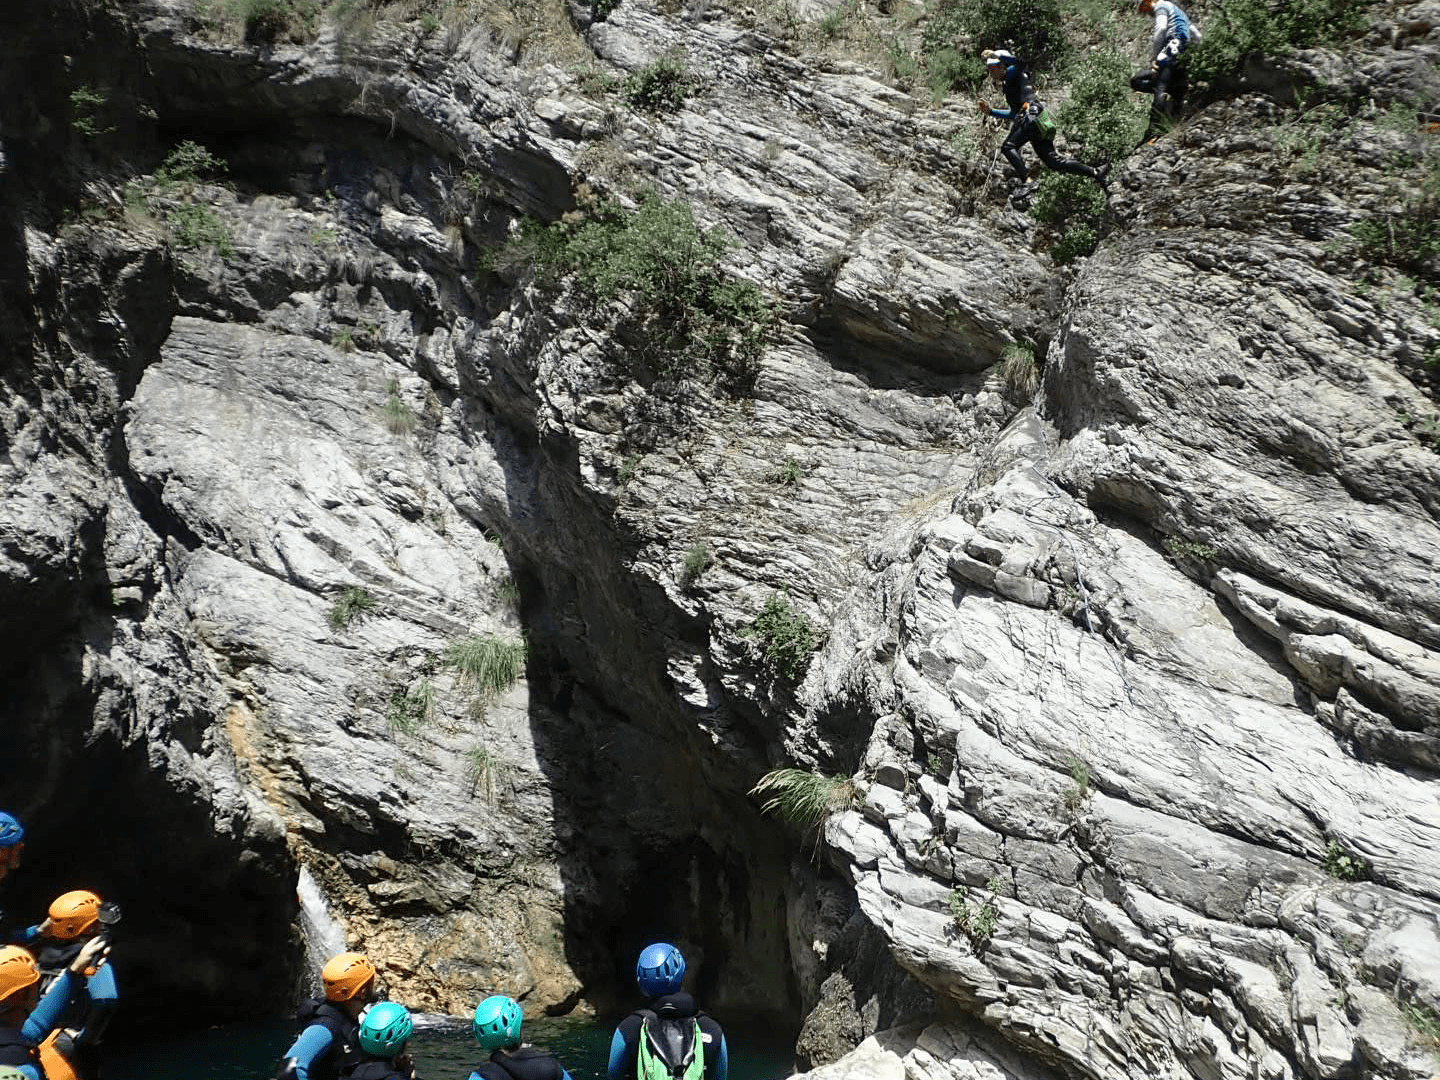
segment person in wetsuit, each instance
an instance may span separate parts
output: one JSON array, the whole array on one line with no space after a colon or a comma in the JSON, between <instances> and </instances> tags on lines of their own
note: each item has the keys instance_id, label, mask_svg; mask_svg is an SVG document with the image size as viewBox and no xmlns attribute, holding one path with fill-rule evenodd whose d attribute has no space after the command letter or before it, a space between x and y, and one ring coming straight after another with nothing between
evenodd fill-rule
<instances>
[{"instance_id":1,"label":"person in wetsuit","mask_svg":"<svg viewBox=\"0 0 1440 1080\"><path fill-rule=\"evenodd\" d=\"M623 1020L613 1034L607 1070L608 1080L634 1080L645 1077L647 1061L654 1054L667 1054L673 1058L692 1052L702 1061L705 1080L726 1080L728 1069L728 1051L722 1028L714 1019L698 1009L691 995L681 989L686 968L683 956L673 944L661 942L647 946L640 954L636 969L637 986L651 1000L649 1007L635 1011ZM690 1070L685 1075L701 1075L698 1071Z\"/></svg>"},{"instance_id":2,"label":"person in wetsuit","mask_svg":"<svg viewBox=\"0 0 1440 1080\"><path fill-rule=\"evenodd\" d=\"M310 1000L302 1004L296 1019L304 1026L282 1060L276 1080L337 1080L346 1071L365 1059L358 1037L361 1012L378 997L376 969L363 954L345 952L329 960L321 971L325 1000Z\"/></svg>"},{"instance_id":3,"label":"person in wetsuit","mask_svg":"<svg viewBox=\"0 0 1440 1080\"><path fill-rule=\"evenodd\" d=\"M470 1074L469 1080L571 1080L571 1076L554 1055L522 1042L523 1013L519 1004L508 996L494 995L480 1002L474 1013L472 1029L481 1050L491 1050L489 1060L479 1066Z\"/></svg>"},{"instance_id":4,"label":"person in wetsuit","mask_svg":"<svg viewBox=\"0 0 1440 1080\"><path fill-rule=\"evenodd\" d=\"M1028 177L1028 170L1020 148L1028 143L1033 145L1042 163L1051 170L1092 178L1103 185L1109 172L1109 165L1093 168L1077 160L1059 157L1054 146L1055 130L1035 89L1031 75L1017 57L1005 50L987 50L982 54L987 72L994 83L1002 89L1008 108L994 109L985 101L979 101L982 115L1010 121L1011 127L1000 148L1012 171L1011 175L1022 181Z\"/></svg>"},{"instance_id":5,"label":"person in wetsuit","mask_svg":"<svg viewBox=\"0 0 1440 1080\"><path fill-rule=\"evenodd\" d=\"M70 1003L55 1025L65 1030L67 1059L77 1077L88 1078L99 1075L99 1045L119 1001L113 963L83 970ZM47 988L64 972L90 940L106 929L102 926L103 906L99 896L87 890L74 890L59 897L50 905L45 921L26 932L32 936L35 959L42 975L42 985Z\"/></svg>"},{"instance_id":6,"label":"person in wetsuit","mask_svg":"<svg viewBox=\"0 0 1440 1080\"><path fill-rule=\"evenodd\" d=\"M20 946L0 946L0 1064L16 1069L25 1080L61 1080L65 1075L74 1076L63 1059L57 1060L52 1037L60 1017L70 1005L88 969L103 967L109 952L109 944L98 936L87 943L41 998L40 994L41 972L32 955Z\"/></svg>"},{"instance_id":7,"label":"person in wetsuit","mask_svg":"<svg viewBox=\"0 0 1440 1080\"><path fill-rule=\"evenodd\" d=\"M398 1003L380 1000L367 1009L358 1027L357 1037L362 1059L341 1074L342 1080L414 1080L414 1063L406 1048L413 1031L413 1022L407 1010Z\"/></svg>"},{"instance_id":8,"label":"person in wetsuit","mask_svg":"<svg viewBox=\"0 0 1440 1080\"><path fill-rule=\"evenodd\" d=\"M19 820L9 813L0 811L0 881L4 880L11 872L19 867L24 848L25 831ZM0 911L0 941L12 941L11 932L3 911ZM13 943L24 944L27 939L23 934L13 936Z\"/></svg>"},{"instance_id":9,"label":"person in wetsuit","mask_svg":"<svg viewBox=\"0 0 1440 1080\"><path fill-rule=\"evenodd\" d=\"M1170 0L1138 0L1137 13L1153 17L1150 66L1148 72L1139 72L1129 82L1134 91L1153 94L1148 126L1142 140L1142 145L1153 141L1171 127L1179 116L1188 84L1183 56L1193 41L1199 41L1199 31L1181 8Z\"/></svg>"}]
</instances>

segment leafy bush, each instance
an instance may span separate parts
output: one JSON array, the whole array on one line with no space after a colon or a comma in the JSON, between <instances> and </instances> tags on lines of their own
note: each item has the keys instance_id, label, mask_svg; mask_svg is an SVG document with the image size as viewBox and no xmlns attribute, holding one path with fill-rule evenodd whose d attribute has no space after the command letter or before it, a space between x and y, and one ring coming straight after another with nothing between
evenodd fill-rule
<instances>
[{"instance_id":1,"label":"leafy bush","mask_svg":"<svg viewBox=\"0 0 1440 1080\"><path fill-rule=\"evenodd\" d=\"M483 693L502 693L514 685L521 675L527 652L524 641L508 641L491 635L466 637L448 645L444 653L444 663L458 672L462 682L474 687Z\"/></svg>"},{"instance_id":2,"label":"leafy bush","mask_svg":"<svg viewBox=\"0 0 1440 1080\"><path fill-rule=\"evenodd\" d=\"M953 44L956 37L963 33L968 36L975 49L1007 47L1030 63L1052 60L1061 55L1065 46L1061 25L1061 0L930 0L922 39L927 53L933 53Z\"/></svg>"},{"instance_id":3,"label":"leafy bush","mask_svg":"<svg viewBox=\"0 0 1440 1080\"><path fill-rule=\"evenodd\" d=\"M1066 139L1083 147L1088 160L1110 162L1124 159L1139 142L1145 127L1148 107L1145 100L1129 89L1128 80L1132 72L1131 62L1126 55L1113 48L1082 53L1067 69L1066 78L1070 88L1069 98L1057 111L1056 120Z\"/></svg>"},{"instance_id":4,"label":"leafy bush","mask_svg":"<svg viewBox=\"0 0 1440 1080\"><path fill-rule=\"evenodd\" d=\"M693 89L693 80L680 58L666 55L628 76L622 85L625 98L632 107L642 111L654 113L674 112L682 107L685 99Z\"/></svg>"},{"instance_id":5,"label":"leafy bush","mask_svg":"<svg viewBox=\"0 0 1440 1080\"><path fill-rule=\"evenodd\" d=\"M959 886L948 895L947 902L956 929L966 935L974 948L981 949L989 942L998 926L999 914L995 901L1003 885L999 877L992 877L987 883L986 888L992 895L977 904L971 904L971 893L968 886Z\"/></svg>"},{"instance_id":6,"label":"leafy bush","mask_svg":"<svg viewBox=\"0 0 1440 1080\"><path fill-rule=\"evenodd\" d=\"M104 94L87 85L82 85L70 93L69 97L71 112L71 129L76 133L86 138L92 139L115 130L113 126L102 128L100 116L107 104L107 99Z\"/></svg>"},{"instance_id":7,"label":"leafy bush","mask_svg":"<svg viewBox=\"0 0 1440 1080\"><path fill-rule=\"evenodd\" d=\"M374 598L364 587L352 586L344 589L330 610L328 617L331 628L338 631L346 628L357 618L371 611L377 605Z\"/></svg>"},{"instance_id":8,"label":"leafy bush","mask_svg":"<svg viewBox=\"0 0 1440 1080\"><path fill-rule=\"evenodd\" d=\"M761 806L762 813L775 813L787 821L803 829L818 830L830 814L852 805L856 796L855 784L847 777L826 775L799 768L787 768L772 771L763 776L749 792L751 796L765 799Z\"/></svg>"},{"instance_id":9,"label":"leafy bush","mask_svg":"<svg viewBox=\"0 0 1440 1080\"><path fill-rule=\"evenodd\" d=\"M1193 79L1211 81L1236 73L1251 55L1284 56L1297 49L1338 43L1364 29L1368 0L1289 0L1273 7L1265 0L1221 0L1202 22L1204 36L1188 53L1188 68Z\"/></svg>"},{"instance_id":10,"label":"leafy bush","mask_svg":"<svg viewBox=\"0 0 1440 1080\"><path fill-rule=\"evenodd\" d=\"M1357 881L1367 877L1369 866L1361 857L1347 853L1336 840L1332 839L1328 842L1322 861L1322 868L1332 877L1345 881Z\"/></svg>"},{"instance_id":11,"label":"leafy bush","mask_svg":"<svg viewBox=\"0 0 1440 1080\"><path fill-rule=\"evenodd\" d=\"M667 200L650 189L632 214L611 202L599 203L583 222L527 227L506 251L507 258L531 263L540 275L553 278L572 273L576 284L600 304L623 297L631 300L631 313L620 331L634 340L636 360L654 365L663 375L719 375L739 385L752 376L775 318L771 304L757 285L725 275L720 263L728 244L721 229L700 230L688 200Z\"/></svg>"},{"instance_id":12,"label":"leafy bush","mask_svg":"<svg viewBox=\"0 0 1440 1080\"><path fill-rule=\"evenodd\" d=\"M1425 163L1419 177L1407 184L1405 195L1396 209L1378 214L1350 226L1350 231L1361 254L1369 259L1418 273L1434 269L1426 265L1440 255L1440 154L1433 154Z\"/></svg>"},{"instance_id":13,"label":"leafy bush","mask_svg":"<svg viewBox=\"0 0 1440 1080\"><path fill-rule=\"evenodd\" d=\"M1173 558L1177 560L1187 560L1205 562L1213 561L1218 555L1217 549L1211 545L1172 535L1166 537L1162 543L1164 550Z\"/></svg>"},{"instance_id":14,"label":"leafy bush","mask_svg":"<svg viewBox=\"0 0 1440 1080\"><path fill-rule=\"evenodd\" d=\"M170 229L172 241L176 247L185 250L195 250L211 246L222 257L234 254L234 249L223 222L215 211L207 206L196 204L184 204L165 211L165 220Z\"/></svg>"},{"instance_id":15,"label":"leafy bush","mask_svg":"<svg viewBox=\"0 0 1440 1080\"><path fill-rule=\"evenodd\" d=\"M761 611L743 634L752 639L752 644L767 669L792 681L803 674L821 640L820 632L805 616L792 608L787 594L778 591L767 599Z\"/></svg>"},{"instance_id":16,"label":"leafy bush","mask_svg":"<svg viewBox=\"0 0 1440 1080\"><path fill-rule=\"evenodd\" d=\"M1106 201L1103 189L1090 178L1048 171L1041 180L1032 205L1032 217L1049 226L1056 237L1049 250L1056 262L1068 262L1077 257L1092 253L1099 239L1099 225L1104 219Z\"/></svg>"},{"instance_id":17,"label":"leafy bush","mask_svg":"<svg viewBox=\"0 0 1440 1080\"><path fill-rule=\"evenodd\" d=\"M985 75L983 61L976 55L962 53L952 48L943 48L925 57L926 83L938 103L951 90L973 91L984 81Z\"/></svg>"},{"instance_id":18,"label":"leafy bush","mask_svg":"<svg viewBox=\"0 0 1440 1080\"><path fill-rule=\"evenodd\" d=\"M434 716L435 696L433 685L428 677L422 676L408 687L397 687L391 694L387 709L387 724L391 732L413 735Z\"/></svg>"},{"instance_id":19,"label":"leafy bush","mask_svg":"<svg viewBox=\"0 0 1440 1080\"><path fill-rule=\"evenodd\" d=\"M251 43L272 43L283 38L293 39L313 31L320 12L320 0L230 0L229 9L242 23L245 40Z\"/></svg>"},{"instance_id":20,"label":"leafy bush","mask_svg":"<svg viewBox=\"0 0 1440 1080\"><path fill-rule=\"evenodd\" d=\"M681 577L682 584L689 585L699 578L704 571L714 564L714 555L702 541L689 548L684 558Z\"/></svg>"},{"instance_id":21,"label":"leafy bush","mask_svg":"<svg viewBox=\"0 0 1440 1080\"><path fill-rule=\"evenodd\" d=\"M169 189L180 184L193 184L203 180L216 179L223 176L229 168L224 160L212 154L203 146L190 140L184 140L174 147L153 174L158 188Z\"/></svg>"}]
</instances>

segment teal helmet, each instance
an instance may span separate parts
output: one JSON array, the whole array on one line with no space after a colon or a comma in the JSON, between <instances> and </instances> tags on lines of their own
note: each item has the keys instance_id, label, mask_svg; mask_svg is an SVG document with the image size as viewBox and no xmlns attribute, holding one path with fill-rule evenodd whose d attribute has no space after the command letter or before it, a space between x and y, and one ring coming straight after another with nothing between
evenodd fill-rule
<instances>
[{"instance_id":1,"label":"teal helmet","mask_svg":"<svg viewBox=\"0 0 1440 1080\"><path fill-rule=\"evenodd\" d=\"M366 1052L379 1057L388 1058L398 1054L413 1033L413 1025L410 1015L404 1006L394 1002L382 1001L374 1004L364 1013L359 1030L359 1043Z\"/></svg>"},{"instance_id":2,"label":"teal helmet","mask_svg":"<svg viewBox=\"0 0 1440 1080\"><path fill-rule=\"evenodd\" d=\"M473 1032L480 1047L489 1050L517 1045L521 1040L523 1013L518 1003L507 996L494 995L477 1004L473 1020Z\"/></svg>"}]
</instances>

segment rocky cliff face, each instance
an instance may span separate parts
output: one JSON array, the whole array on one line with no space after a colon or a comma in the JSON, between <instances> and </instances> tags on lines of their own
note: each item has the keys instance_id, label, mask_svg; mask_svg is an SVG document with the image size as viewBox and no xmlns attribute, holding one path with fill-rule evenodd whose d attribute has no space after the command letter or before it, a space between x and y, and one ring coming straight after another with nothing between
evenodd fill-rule
<instances>
[{"instance_id":1,"label":"rocky cliff face","mask_svg":"<svg viewBox=\"0 0 1440 1080\"><path fill-rule=\"evenodd\" d=\"M805 1016L799 1055L831 1065L833 1076L1430 1076L1440 997L1437 590L1435 409L1423 357L1440 342L1424 293L1344 251L1345 227L1391 204L1381 164L1407 139L1361 118L1326 145L1328 166L1297 168L1258 95L1218 103L1116 172L1113 235L1074 269L1029 250L1028 221L949 136L959 123L854 65L781 45L749 11L621 4L605 21L539 6L506 33L391 14L364 34L325 22L301 43L251 44L177 0L111 8L75 2L54 15L21 5L29 70L12 73L6 127L4 636L14 744L29 766L6 798L36 823L34 893L78 834L103 889L133 898L140 942L180 955L145 978L196 1005L219 1000L236 965L258 994L285 984L295 862L311 866L349 929L414 1005L460 1011L494 989L555 1011L623 996L635 948L654 935L679 938L716 1009L759 1004ZM730 268L778 297L780 318L751 389L737 397L700 383L637 382L618 361L613 318L516 270L476 271L521 219L574 212L578 183L609 192L650 181L738 239ZM1381 106L1422 97L1439 47L1426 5L1403 7L1345 58L1306 53L1269 81L1361 86ZM856 778L856 804L830 818L819 865L744 795L765 770L787 762ZM780 590L829 635L797 685L764 670L745 631L767 598ZM657 118L594 89L594 72L631 70L678 49L702 82L681 111ZM145 180L180 138L197 139L229 162L230 186ZM526 658L521 678L483 686L452 662L466 640ZM1008 393L998 360L1014 340L1040 344L1044 376L1030 405ZM61 123L80 84L106 91L93 141ZM224 231L192 244L185 207L202 207ZM683 564L701 544L716 560L696 577Z\"/></svg>"}]
</instances>

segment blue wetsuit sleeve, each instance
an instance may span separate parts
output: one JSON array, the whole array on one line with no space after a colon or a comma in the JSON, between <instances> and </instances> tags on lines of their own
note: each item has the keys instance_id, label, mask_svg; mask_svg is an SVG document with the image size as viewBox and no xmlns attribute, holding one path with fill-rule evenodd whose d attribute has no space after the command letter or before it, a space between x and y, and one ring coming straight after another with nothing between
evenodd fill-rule
<instances>
[{"instance_id":1,"label":"blue wetsuit sleeve","mask_svg":"<svg viewBox=\"0 0 1440 1080\"><path fill-rule=\"evenodd\" d=\"M99 966L94 975L87 978L87 986L92 1002L97 1003L112 1004L118 1000L118 991L112 966L108 963Z\"/></svg>"},{"instance_id":2,"label":"blue wetsuit sleeve","mask_svg":"<svg viewBox=\"0 0 1440 1080\"><path fill-rule=\"evenodd\" d=\"M67 970L62 973L26 1020L21 1030L22 1038L31 1045L37 1044L55 1028L62 1014L71 1001L78 983L74 976Z\"/></svg>"},{"instance_id":3,"label":"blue wetsuit sleeve","mask_svg":"<svg viewBox=\"0 0 1440 1080\"><path fill-rule=\"evenodd\" d=\"M27 1080L46 1080L39 1071L37 1066L27 1064L19 1066L17 1071Z\"/></svg>"},{"instance_id":4,"label":"blue wetsuit sleeve","mask_svg":"<svg viewBox=\"0 0 1440 1080\"><path fill-rule=\"evenodd\" d=\"M572 1076L567 1070L562 1067L562 1080L573 1080Z\"/></svg>"},{"instance_id":5,"label":"blue wetsuit sleeve","mask_svg":"<svg viewBox=\"0 0 1440 1080\"><path fill-rule=\"evenodd\" d=\"M26 945L35 940L39 935L39 926L38 924L19 931L12 935L11 942L15 944Z\"/></svg>"},{"instance_id":6,"label":"blue wetsuit sleeve","mask_svg":"<svg viewBox=\"0 0 1440 1080\"><path fill-rule=\"evenodd\" d=\"M618 1026L613 1035L610 1050L607 1072L607 1080L623 1080L624 1074L623 1069L625 1061L627 1046L621 1030Z\"/></svg>"},{"instance_id":7,"label":"blue wetsuit sleeve","mask_svg":"<svg viewBox=\"0 0 1440 1080\"><path fill-rule=\"evenodd\" d=\"M720 1041L720 1046L714 1076L714 1080L727 1080L728 1066L728 1049L726 1041L723 1034Z\"/></svg>"},{"instance_id":8,"label":"blue wetsuit sleeve","mask_svg":"<svg viewBox=\"0 0 1440 1080\"><path fill-rule=\"evenodd\" d=\"M295 1073L297 1080L309 1080L309 1068L329 1047L333 1039L329 1030L321 1024L315 1024L304 1029L286 1054L286 1058L294 1059L296 1064Z\"/></svg>"},{"instance_id":9,"label":"blue wetsuit sleeve","mask_svg":"<svg viewBox=\"0 0 1440 1080\"><path fill-rule=\"evenodd\" d=\"M1008 108L1003 109L989 108L989 116L1004 120L1008 120L1013 118L1013 110Z\"/></svg>"}]
</instances>

